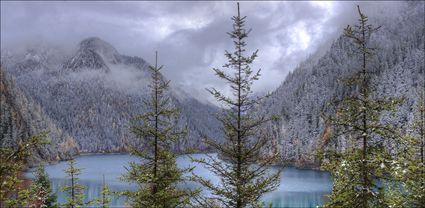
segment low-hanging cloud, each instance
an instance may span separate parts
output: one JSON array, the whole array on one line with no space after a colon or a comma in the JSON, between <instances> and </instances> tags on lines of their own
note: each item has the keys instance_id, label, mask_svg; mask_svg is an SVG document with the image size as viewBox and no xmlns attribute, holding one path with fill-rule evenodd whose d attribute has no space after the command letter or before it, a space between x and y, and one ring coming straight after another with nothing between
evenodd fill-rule
<instances>
[{"instance_id":1,"label":"low-hanging cloud","mask_svg":"<svg viewBox=\"0 0 425 208\"><path fill-rule=\"evenodd\" d=\"M205 88L215 87L222 90L226 90L221 81L216 77L211 69L215 67L221 67L226 61L223 50L233 50L232 42L226 33L232 30L232 18L236 13L236 3L220 1L216 2L72 2L1 2L1 49L8 48L24 47L35 42L67 48L74 48L84 38L96 36L112 44L122 54L141 57L153 64L155 50L159 52L159 62L164 65L164 73L167 78L172 80L172 84L202 100L209 100L211 96L207 95ZM247 16L246 22L247 28L253 29L247 41L249 52L259 48L258 58L252 69L262 68L262 77L254 86L254 91L260 93L273 90L283 81L287 73L312 54L325 50L336 37L340 35L344 26L356 20L356 2L299 2L290 1L286 2L241 2L241 14ZM361 2L361 6L367 11L374 12L397 8L399 2L387 2L383 3Z\"/></svg>"}]
</instances>

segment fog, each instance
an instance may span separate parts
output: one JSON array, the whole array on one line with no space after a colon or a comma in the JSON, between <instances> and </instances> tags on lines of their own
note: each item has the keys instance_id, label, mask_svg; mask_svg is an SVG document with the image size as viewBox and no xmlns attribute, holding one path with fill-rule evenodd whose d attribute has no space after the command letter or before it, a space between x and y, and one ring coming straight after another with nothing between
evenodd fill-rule
<instances>
[{"instance_id":1,"label":"fog","mask_svg":"<svg viewBox=\"0 0 425 208\"><path fill-rule=\"evenodd\" d=\"M153 64L155 51L159 51L159 63L164 65L164 73L167 78L172 80L172 85L189 93L201 100L207 100L211 98L204 88L214 87L223 90L228 90L212 71L212 67L221 67L226 61L223 50L233 50L232 42L226 33L232 30L232 16L237 14L236 2L104 2L97 1L89 2L5 2L1 1L1 49L21 50L33 45L53 46L73 51L84 38L96 36L112 44L120 54L141 57ZM342 33L342 29L356 20L357 10L355 5L360 4L366 14L370 16L394 12L401 3L397 2L325 2L321 1L307 2L288 1L286 2L241 2L241 14L247 17L246 27L253 29L248 38L248 52L259 49L259 56L253 65L253 69L262 68L262 77L254 84L254 92L261 93L272 91L283 81L288 72L295 69L297 65L311 55L326 51L334 39Z\"/></svg>"}]
</instances>

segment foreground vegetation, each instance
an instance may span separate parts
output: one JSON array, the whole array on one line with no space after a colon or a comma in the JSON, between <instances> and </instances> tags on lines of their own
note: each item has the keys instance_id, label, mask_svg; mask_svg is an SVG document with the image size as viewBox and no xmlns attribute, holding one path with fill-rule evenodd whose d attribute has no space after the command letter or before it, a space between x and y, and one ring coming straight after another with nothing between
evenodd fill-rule
<instances>
[{"instance_id":1,"label":"foreground vegetation","mask_svg":"<svg viewBox=\"0 0 425 208\"><path fill-rule=\"evenodd\" d=\"M321 154L323 160L322 168L331 172L334 180L333 190L325 207L419 207L424 206L424 169L423 156L424 128L423 119L424 104L423 95L418 106L419 117L418 115L417 135L410 138L401 134L398 128L382 120L383 113L395 113L398 105L403 101L399 98L376 98L371 95L371 91L375 90L371 84L372 70L373 66L368 64L377 49L370 43L370 38L379 28L368 24L368 17L358 8L359 24L352 27L348 26L345 30L344 36L356 46L354 52L358 58L361 70L345 80L346 86L354 86L356 90L352 94L345 97L341 100L337 100L333 103L336 108L334 115L329 118L328 123L333 126L334 132L324 145L326 149ZM348 147L343 149L339 146L343 142L348 142ZM387 147L398 147L392 149Z\"/></svg>"},{"instance_id":2,"label":"foreground vegetation","mask_svg":"<svg viewBox=\"0 0 425 208\"><path fill-rule=\"evenodd\" d=\"M229 34L235 45L235 51L224 53L228 60L223 69L214 69L217 76L227 82L233 94L228 96L214 89L209 90L216 99L224 104L223 112L216 117L223 123L224 139L206 138L205 142L217 151L223 160L211 157L206 160L193 160L207 167L221 179L218 185L192 173L191 169L178 169L176 162L176 156L172 149L174 144L185 135L185 128L179 128L175 122L179 112L168 102L167 91L169 81L164 79L157 64L150 67L152 75L151 98L144 104L149 110L144 115L136 115L131 129L145 145L143 149L137 146L132 147L131 154L140 157L140 163L130 163L127 174L123 176L123 180L137 184L140 188L135 191L125 191L117 194L127 197L129 206L138 207L166 208L171 207L264 207L260 197L278 186L279 173L268 175L266 169L278 158L277 150L266 154L262 151L270 144L268 132L264 131L264 124L271 121L274 117L262 117L253 112L262 99L253 99L251 88L254 81L259 79L260 71L252 71L250 66L257 56L257 51L249 55L245 55L245 41L249 32L244 27L246 17L241 16L238 3L238 14L233 17L233 30ZM330 172L334 180L333 190L325 207L425 207L425 176L424 153L425 131L425 78L422 82L423 90L419 93L420 101L417 108L416 122L407 133L383 121L382 116L397 112L397 107L403 100L399 98L377 98L371 95L372 90L376 90L370 81L373 74L369 60L380 51L371 45L370 38L379 28L368 24L368 17L358 8L359 24L345 29L345 37L356 47L355 56L358 60L360 70L343 81L347 86L355 89L353 93L333 102L334 111L327 121L333 131L324 141L319 155L322 160L322 168ZM84 200L84 186L78 183L78 176L82 170L77 168L74 160L70 160L66 171L68 183L60 190L67 194L66 203L62 204L57 203L56 196L52 191L48 177L42 165L37 169L35 181L30 185L25 185L20 176L25 167L26 160L39 145L48 145L45 139L48 134L44 133L21 141L17 147L1 148L0 181L0 207L68 207L72 208L90 206L108 207L112 195L105 181L102 188L101 196L91 201ZM199 190L180 189L177 184L189 180L195 180L213 193L212 197L199 196ZM182 177L187 173L192 174L191 178ZM348 147L342 148L342 143L349 143Z\"/></svg>"}]
</instances>

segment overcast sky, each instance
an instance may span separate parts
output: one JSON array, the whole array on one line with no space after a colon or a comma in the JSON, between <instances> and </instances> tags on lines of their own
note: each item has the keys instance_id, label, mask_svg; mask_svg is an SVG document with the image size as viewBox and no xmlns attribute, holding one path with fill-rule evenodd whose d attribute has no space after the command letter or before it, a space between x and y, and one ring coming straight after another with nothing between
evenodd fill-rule
<instances>
[{"instance_id":1,"label":"overcast sky","mask_svg":"<svg viewBox=\"0 0 425 208\"><path fill-rule=\"evenodd\" d=\"M102 2L98 1L86 2L5 2L1 1L1 49L21 47L35 43L60 46L74 49L83 38L96 36L112 44L121 54L141 57L151 63L154 59L154 51L159 51L159 62L165 65L164 73L172 82L174 86L179 86L203 100L207 96L205 88L213 86L223 90L223 85L213 74L212 67L220 67L225 63L224 50L233 50L233 44L226 33L232 29L232 16L237 14L236 2L114 2ZM319 50L326 50L331 42L342 32L342 28L356 19L356 2L300 2L296 1L278 2L251 2L241 2L241 14L247 17L246 24L252 31L247 41L249 52L259 48L258 58L253 67L262 69L262 78L253 86L256 92L272 91L283 81L288 72L292 70L302 61ZM398 2L361 2L364 11L368 14L397 7Z\"/></svg>"}]
</instances>

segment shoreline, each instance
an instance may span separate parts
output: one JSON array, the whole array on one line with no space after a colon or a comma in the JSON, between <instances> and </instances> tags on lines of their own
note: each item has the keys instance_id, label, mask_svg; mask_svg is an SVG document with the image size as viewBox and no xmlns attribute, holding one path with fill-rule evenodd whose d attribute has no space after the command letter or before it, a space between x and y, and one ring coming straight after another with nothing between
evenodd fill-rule
<instances>
[{"instance_id":1,"label":"shoreline","mask_svg":"<svg viewBox=\"0 0 425 208\"><path fill-rule=\"evenodd\" d=\"M301 170L310 170L323 172L327 172L329 171L322 170L318 167L311 164L305 164L303 165L299 163L291 161L278 161L274 164L269 166L272 167L280 167L284 168L286 167L291 168L295 168ZM127 155L131 156L132 155L128 152L84 152L73 156L72 158L76 159L77 158L83 156L99 156L106 155L104 156L115 155ZM192 153L187 153L177 154L178 157L181 156L193 154L214 154L214 152L190 152ZM54 165L59 163L62 162L68 161L70 159L67 159L63 160L48 161L45 165ZM30 168L37 167L35 166L30 166L32 167L27 167L25 171L23 172L27 172Z\"/></svg>"}]
</instances>

